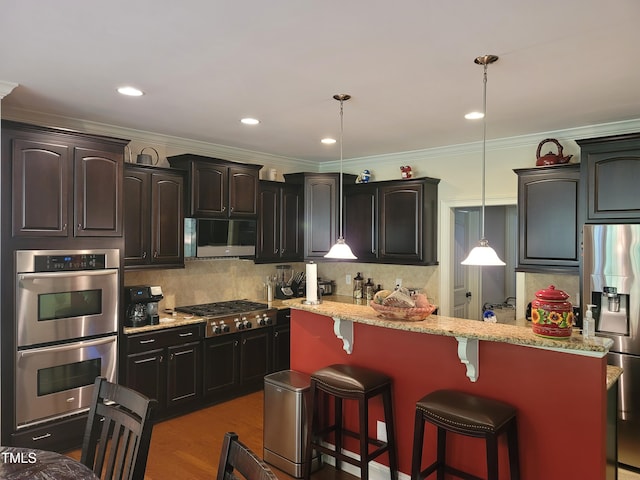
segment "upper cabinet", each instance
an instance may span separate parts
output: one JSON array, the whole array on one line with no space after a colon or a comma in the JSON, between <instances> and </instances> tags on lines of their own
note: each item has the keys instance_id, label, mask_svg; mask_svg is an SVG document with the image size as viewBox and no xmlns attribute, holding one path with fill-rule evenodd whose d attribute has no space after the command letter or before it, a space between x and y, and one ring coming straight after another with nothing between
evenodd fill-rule
<instances>
[{"instance_id":1,"label":"upper cabinet","mask_svg":"<svg viewBox=\"0 0 640 480\"><path fill-rule=\"evenodd\" d=\"M640 133L576 140L581 149L582 178L588 223L627 222L637 222L640 217L640 196L637 192L637 182L640 177Z\"/></svg>"},{"instance_id":2,"label":"upper cabinet","mask_svg":"<svg viewBox=\"0 0 640 480\"><path fill-rule=\"evenodd\" d=\"M286 182L303 186L304 202L304 258L311 259L324 257L336 241L339 235L339 209L340 201L339 174L329 173L297 173L293 174L285 174ZM344 174L343 178L344 184L354 183L356 175Z\"/></svg>"},{"instance_id":3,"label":"upper cabinet","mask_svg":"<svg viewBox=\"0 0 640 480\"><path fill-rule=\"evenodd\" d=\"M259 171L262 165L243 164L192 154L184 154L166 158L171 166L186 169L188 173L188 182L187 189L188 195L187 216L198 218L255 218L257 214Z\"/></svg>"},{"instance_id":4,"label":"upper cabinet","mask_svg":"<svg viewBox=\"0 0 640 480\"><path fill-rule=\"evenodd\" d=\"M125 199L124 216L125 231L124 236L124 263L126 268L170 267L184 267L184 171L172 169L126 164L124 176L124 195Z\"/></svg>"},{"instance_id":5,"label":"upper cabinet","mask_svg":"<svg viewBox=\"0 0 640 480\"><path fill-rule=\"evenodd\" d=\"M579 263L581 222L579 195L580 189L580 164L564 164L554 166L538 167L514 170L518 177L518 224L519 234L517 271L530 272L557 271L562 272L578 272Z\"/></svg>"},{"instance_id":6,"label":"upper cabinet","mask_svg":"<svg viewBox=\"0 0 640 480\"><path fill-rule=\"evenodd\" d=\"M12 221L12 237L122 237L122 173L124 158L124 147L128 141L46 128L12 122L4 121L2 127L3 152L7 154L7 164L11 167L10 182Z\"/></svg>"},{"instance_id":7,"label":"upper cabinet","mask_svg":"<svg viewBox=\"0 0 640 480\"><path fill-rule=\"evenodd\" d=\"M349 185L345 188L344 224L344 235L347 243L361 262L369 262L426 265L437 265L437 192L439 179L429 178L408 179Z\"/></svg>"},{"instance_id":8,"label":"upper cabinet","mask_svg":"<svg viewBox=\"0 0 640 480\"><path fill-rule=\"evenodd\" d=\"M302 261L303 230L302 226L304 210L303 194L301 185L269 181L260 181L259 190L256 256L256 262L263 263L285 261Z\"/></svg>"}]
</instances>

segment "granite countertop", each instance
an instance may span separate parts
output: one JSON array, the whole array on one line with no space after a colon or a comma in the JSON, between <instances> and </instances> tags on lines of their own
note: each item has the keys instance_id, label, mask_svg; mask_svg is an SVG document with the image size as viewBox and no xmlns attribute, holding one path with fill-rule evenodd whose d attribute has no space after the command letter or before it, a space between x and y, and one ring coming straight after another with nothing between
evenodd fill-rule
<instances>
[{"instance_id":1,"label":"granite countertop","mask_svg":"<svg viewBox=\"0 0 640 480\"><path fill-rule=\"evenodd\" d=\"M127 335L132 334L149 332L171 328L190 325L194 324L203 323L206 321L204 318L178 312L174 312L173 315L168 313L162 312L160 318L160 323L157 325L147 325L139 327L123 327L123 333Z\"/></svg>"},{"instance_id":2,"label":"granite countertop","mask_svg":"<svg viewBox=\"0 0 640 480\"><path fill-rule=\"evenodd\" d=\"M381 327L422 333L507 343L542 348L555 349L569 353L598 356L604 356L613 343L611 339L600 337L588 341L584 340L581 334L574 332L571 337L564 339L554 339L541 337L534 334L526 321L518 322L514 325L508 324L484 322L436 315L431 315L423 321L407 321L391 320L380 317L369 305L362 305L332 301L325 298L321 304L315 305L307 305L302 303L302 299L283 300L283 304L289 307L335 318Z\"/></svg>"},{"instance_id":3,"label":"granite countertop","mask_svg":"<svg viewBox=\"0 0 640 480\"><path fill-rule=\"evenodd\" d=\"M617 381L623 372L623 369L617 366L607 365L606 376L606 385L607 389L608 389L615 385Z\"/></svg>"}]
</instances>

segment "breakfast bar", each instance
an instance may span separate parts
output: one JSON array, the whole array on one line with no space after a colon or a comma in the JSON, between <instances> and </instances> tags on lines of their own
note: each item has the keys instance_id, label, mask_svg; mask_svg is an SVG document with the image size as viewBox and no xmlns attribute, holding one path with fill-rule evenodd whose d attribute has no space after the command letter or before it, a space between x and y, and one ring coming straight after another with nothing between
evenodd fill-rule
<instances>
[{"instance_id":1,"label":"breakfast bar","mask_svg":"<svg viewBox=\"0 0 640 480\"><path fill-rule=\"evenodd\" d=\"M508 325L432 315L421 321L404 321L383 319L369 306L328 301L315 305L303 304L299 299L284 301L291 309L291 368L309 374L328 365L339 363L369 367L390 376L393 381L393 399L400 472L410 475L414 417L416 401L432 391L443 389L456 390L507 402L517 409L522 479L558 478L605 479L615 467L608 460L607 435L612 436L607 421L607 399L621 373L619 369L607 367L606 356L612 341L600 338L585 341L578 332L565 339L544 338L534 335L528 325ZM448 439L448 460L459 468L484 477L485 451L482 439L454 436ZM436 458L436 429L427 427L425 438L425 458ZM508 478L506 442L500 439L500 478ZM370 432L377 432L376 420L382 421L382 406L372 401ZM348 404L345 412L347 427L357 426L356 410ZM387 474L380 472L381 478L388 478ZM345 448L354 452L348 443ZM379 462L387 462L384 455Z\"/></svg>"}]
</instances>

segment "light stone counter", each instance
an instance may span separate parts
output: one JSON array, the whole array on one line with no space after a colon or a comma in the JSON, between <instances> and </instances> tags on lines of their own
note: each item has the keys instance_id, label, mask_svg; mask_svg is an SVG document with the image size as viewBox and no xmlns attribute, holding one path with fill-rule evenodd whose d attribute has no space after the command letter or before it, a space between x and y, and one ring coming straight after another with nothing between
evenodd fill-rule
<instances>
[{"instance_id":1,"label":"light stone counter","mask_svg":"<svg viewBox=\"0 0 640 480\"><path fill-rule=\"evenodd\" d=\"M336 320L343 320L381 327L435 335L449 336L466 339L508 343L512 344L556 350L568 353L598 357L602 357L606 355L613 343L611 339L600 337L587 341L578 333L574 332L571 337L564 339L554 339L541 337L534 334L526 322L519 322L515 325L470 320L436 315L432 315L422 321L401 321L384 319L368 305L360 305L331 301L324 299L322 303L317 305L309 305L303 304L301 299L292 299L281 302L286 306L330 317Z\"/></svg>"},{"instance_id":2,"label":"light stone counter","mask_svg":"<svg viewBox=\"0 0 640 480\"><path fill-rule=\"evenodd\" d=\"M615 385L617 381L623 372L622 368L615 366L607 365L606 376L606 385L607 389L608 389Z\"/></svg>"},{"instance_id":3,"label":"light stone counter","mask_svg":"<svg viewBox=\"0 0 640 480\"><path fill-rule=\"evenodd\" d=\"M123 327L123 333L127 335L132 334L149 332L171 328L207 322L204 318L177 312L173 315L163 312L160 316L160 323L157 325L149 325L138 327Z\"/></svg>"}]
</instances>

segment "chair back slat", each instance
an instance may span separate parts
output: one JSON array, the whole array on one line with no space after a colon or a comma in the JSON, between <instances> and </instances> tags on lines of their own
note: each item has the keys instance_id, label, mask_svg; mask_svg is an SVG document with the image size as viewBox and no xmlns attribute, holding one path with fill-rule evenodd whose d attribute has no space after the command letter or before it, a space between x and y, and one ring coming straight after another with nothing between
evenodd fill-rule
<instances>
[{"instance_id":1,"label":"chair back slat","mask_svg":"<svg viewBox=\"0 0 640 480\"><path fill-rule=\"evenodd\" d=\"M218 469L217 480L237 480L241 479L250 480L277 480L276 476L263 460L259 457L238 439L238 435L232 432L227 432L225 436L219 461Z\"/></svg>"},{"instance_id":2,"label":"chair back slat","mask_svg":"<svg viewBox=\"0 0 640 480\"><path fill-rule=\"evenodd\" d=\"M96 475L106 480L142 480L144 476L153 426L152 413L156 402L126 387L109 382L104 377L98 377L95 382L93 403L90 409L84 436L81 458L81 462L93 470Z\"/></svg>"}]
</instances>

